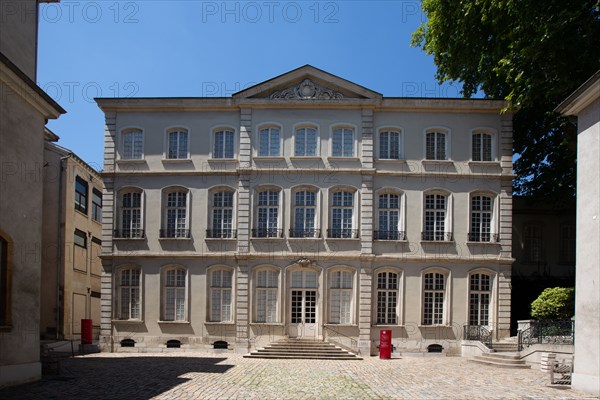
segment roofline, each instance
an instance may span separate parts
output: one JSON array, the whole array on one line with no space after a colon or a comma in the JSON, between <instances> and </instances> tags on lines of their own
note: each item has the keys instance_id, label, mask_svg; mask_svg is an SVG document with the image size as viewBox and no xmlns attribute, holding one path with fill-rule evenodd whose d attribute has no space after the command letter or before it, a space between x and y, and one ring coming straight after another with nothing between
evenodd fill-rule
<instances>
[{"instance_id":1,"label":"roofline","mask_svg":"<svg viewBox=\"0 0 600 400\"><path fill-rule=\"evenodd\" d=\"M579 112L593 101L600 98L600 68L588 79L554 109L554 111L562 114L566 116L573 115L577 115Z\"/></svg>"},{"instance_id":2,"label":"roofline","mask_svg":"<svg viewBox=\"0 0 600 400\"><path fill-rule=\"evenodd\" d=\"M72 158L76 161L80 163L83 167L87 169L95 175L99 180L103 181L100 175L102 171L98 171L91 166L84 160L71 150L60 145L54 142L48 142L47 140L46 145L56 152L63 155L63 156Z\"/></svg>"}]
</instances>

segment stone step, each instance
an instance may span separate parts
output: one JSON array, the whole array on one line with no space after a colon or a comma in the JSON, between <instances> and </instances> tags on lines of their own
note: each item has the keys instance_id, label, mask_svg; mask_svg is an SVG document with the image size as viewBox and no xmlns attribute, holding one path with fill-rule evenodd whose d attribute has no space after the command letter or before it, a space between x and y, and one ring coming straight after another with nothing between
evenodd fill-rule
<instances>
[{"instance_id":1,"label":"stone step","mask_svg":"<svg viewBox=\"0 0 600 400\"><path fill-rule=\"evenodd\" d=\"M520 360L521 358L518 352L493 352L491 353L485 353L482 355L486 356L490 356L495 358L508 359L515 359Z\"/></svg>"},{"instance_id":2,"label":"stone step","mask_svg":"<svg viewBox=\"0 0 600 400\"><path fill-rule=\"evenodd\" d=\"M508 364L525 364L525 362L517 358L493 357L495 356L492 354L484 354L480 356L475 356L474 359L480 361L487 361L503 363Z\"/></svg>"},{"instance_id":3,"label":"stone step","mask_svg":"<svg viewBox=\"0 0 600 400\"><path fill-rule=\"evenodd\" d=\"M303 355L299 354L289 355L283 355L261 354L250 353L243 356L245 358L273 359L303 359L326 360L362 360L362 357L356 356L357 355L339 356L324 357L321 355Z\"/></svg>"},{"instance_id":4,"label":"stone step","mask_svg":"<svg viewBox=\"0 0 600 400\"><path fill-rule=\"evenodd\" d=\"M265 358L306 359L336 359L340 360L363 359L354 354L324 341L292 340L286 340L275 342L263 348L260 348L243 356L247 358Z\"/></svg>"},{"instance_id":5,"label":"stone step","mask_svg":"<svg viewBox=\"0 0 600 400\"><path fill-rule=\"evenodd\" d=\"M322 353L324 354L333 353L348 352L343 350L335 349L305 349L283 348L266 347L264 348L260 348L255 351L268 352L279 352L302 353Z\"/></svg>"},{"instance_id":6,"label":"stone step","mask_svg":"<svg viewBox=\"0 0 600 400\"><path fill-rule=\"evenodd\" d=\"M490 360L467 359L468 362L473 362L481 364L488 365L500 368L524 369L529 369L532 367L524 362L517 364L507 363L501 360L496 361Z\"/></svg>"}]
</instances>

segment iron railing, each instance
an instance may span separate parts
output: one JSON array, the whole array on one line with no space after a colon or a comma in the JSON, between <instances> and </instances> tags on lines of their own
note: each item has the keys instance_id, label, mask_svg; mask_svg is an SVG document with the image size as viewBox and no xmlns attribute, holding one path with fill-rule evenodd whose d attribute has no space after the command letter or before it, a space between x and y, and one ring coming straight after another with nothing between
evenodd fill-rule
<instances>
[{"instance_id":1,"label":"iron railing","mask_svg":"<svg viewBox=\"0 0 600 400\"><path fill-rule=\"evenodd\" d=\"M176 228L172 229L160 229L160 238L190 238L191 236L191 231L188 229L179 228Z\"/></svg>"},{"instance_id":2,"label":"iron railing","mask_svg":"<svg viewBox=\"0 0 600 400\"><path fill-rule=\"evenodd\" d=\"M468 233L468 241L472 242L493 243L498 243L500 238L499 234L484 233L478 232L480 233Z\"/></svg>"},{"instance_id":3,"label":"iron railing","mask_svg":"<svg viewBox=\"0 0 600 400\"><path fill-rule=\"evenodd\" d=\"M421 233L421 240L424 241L449 241L447 242L453 241L453 234L450 232L441 232L429 231L425 231Z\"/></svg>"},{"instance_id":4,"label":"iron railing","mask_svg":"<svg viewBox=\"0 0 600 400\"><path fill-rule=\"evenodd\" d=\"M487 326L475 325L464 325L463 330L463 340L474 340L479 341L492 350L492 333Z\"/></svg>"},{"instance_id":5,"label":"iron railing","mask_svg":"<svg viewBox=\"0 0 600 400\"><path fill-rule=\"evenodd\" d=\"M574 345L574 320L546 320L544 321L531 321L529 328L528 328L518 332L518 337L519 351L523 350L526 346L528 347L535 344Z\"/></svg>"},{"instance_id":6,"label":"iron railing","mask_svg":"<svg viewBox=\"0 0 600 400\"><path fill-rule=\"evenodd\" d=\"M402 231L393 230L389 231L388 231L377 230L373 231L373 240L406 240L406 232Z\"/></svg>"},{"instance_id":7,"label":"iron railing","mask_svg":"<svg viewBox=\"0 0 600 400\"><path fill-rule=\"evenodd\" d=\"M113 237L116 238L131 238L140 239L145 238L145 231L142 229L124 229L120 230L116 228L113 232Z\"/></svg>"},{"instance_id":8,"label":"iron railing","mask_svg":"<svg viewBox=\"0 0 600 400\"><path fill-rule=\"evenodd\" d=\"M330 238L339 238L348 239L357 238L359 237L358 233L360 232L356 229L350 229L342 228L340 229L328 229L327 232L327 237Z\"/></svg>"},{"instance_id":9,"label":"iron railing","mask_svg":"<svg viewBox=\"0 0 600 400\"><path fill-rule=\"evenodd\" d=\"M289 229L289 237L292 238L320 238L321 236L321 230L319 229L299 229L291 228L293 229Z\"/></svg>"},{"instance_id":10,"label":"iron railing","mask_svg":"<svg viewBox=\"0 0 600 400\"><path fill-rule=\"evenodd\" d=\"M206 232L206 237L209 238L219 238L226 239L231 238L229 239L237 238L237 230L233 229L207 229Z\"/></svg>"},{"instance_id":11,"label":"iron railing","mask_svg":"<svg viewBox=\"0 0 600 400\"><path fill-rule=\"evenodd\" d=\"M283 238L283 229L273 228L255 228L253 229L252 230L252 237L257 238Z\"/></svg>"}]
</instances>

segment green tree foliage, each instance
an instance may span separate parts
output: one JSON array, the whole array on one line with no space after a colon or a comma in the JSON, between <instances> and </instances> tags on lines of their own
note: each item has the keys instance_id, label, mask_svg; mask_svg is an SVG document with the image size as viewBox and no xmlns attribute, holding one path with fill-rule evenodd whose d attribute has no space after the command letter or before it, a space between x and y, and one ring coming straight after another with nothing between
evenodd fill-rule
<instances>
[{"instance_id":1,"label":"green tree foliage","mask_svg":"<svg viewBox=\"0 0 600 400\"><path fill-rule=\"evenodd\" d=\"M546 288L531 305L531 313L532 317L542 320L555 319L566 319L571 318L574 314L575 301L574 296L574 288L554 287L556 288Z\"/></svg>"},{"instance_id":2,"label":"green tree foliage","mask_svg":"<svg viewBox=\"0 0 600 400\"><path fill-rule=\"evenodd\" d=\"M482 90L486 97L506 99L509 103L509 109L516 112L514 119L514 151L520 155L514 166L516 171L515 190L518 194L543 197L546 201L571 202L575 192L576 127L566 119L553 112L554 108L588 78L600 68L600 0L548 0L541 2L526 0L422 0L422 8L428 19L413 35L412 45L422 47L427 54L433 55L437 70L436 77L439 82L456 81L462 83L462 94L467 98Z\"/></svg>"}]
</instances>

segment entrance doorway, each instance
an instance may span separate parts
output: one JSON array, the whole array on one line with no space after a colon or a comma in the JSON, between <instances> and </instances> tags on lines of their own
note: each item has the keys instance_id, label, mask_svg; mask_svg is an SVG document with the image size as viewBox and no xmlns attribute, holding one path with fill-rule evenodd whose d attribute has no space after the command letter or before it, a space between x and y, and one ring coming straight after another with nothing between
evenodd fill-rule
<instances>
[{"instance_id":1,"label":"entrance doorway","mask_svg":"<svg viewBox=\"0 0 600 400\"><path fill-rule=\"evenodd\" d=\"M290 294L290 307L288 333L289 338L298 338L317 339L318 335L318 289L318 275L316 271L309 270L307 271L292 271L291 275L289 292Z\"/></svg>"}]
</instances>

